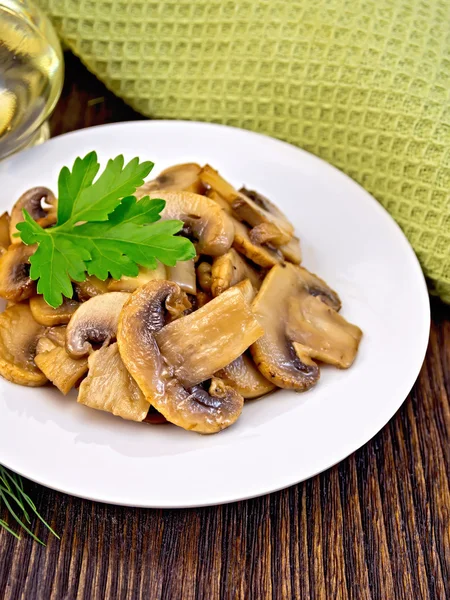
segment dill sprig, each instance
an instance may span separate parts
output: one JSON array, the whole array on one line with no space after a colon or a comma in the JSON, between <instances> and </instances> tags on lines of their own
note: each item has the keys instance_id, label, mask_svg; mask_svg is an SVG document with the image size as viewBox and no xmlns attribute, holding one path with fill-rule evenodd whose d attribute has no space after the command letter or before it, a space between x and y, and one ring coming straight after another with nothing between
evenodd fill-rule
<instances>
[{"instance_id":1,"label":"dill sprig","mask_svg":"<svg viewBox=\"0 0 450 600\"><path fill-rule=\"evenodd\" d=\"M23 482L20 476L10 472L0 465L0 508L3 503L13 518L20 526L25 531L36 541L42 545L46 545L30 530L31 522L30 515L34 514L51 533L56 537L60 539L56 533L38 512L34 503L24 490ZM20 539L19 535L9 527L5 520L0 519L0 527L2 527L18 539Z\"/></svg>"}]
</instances>

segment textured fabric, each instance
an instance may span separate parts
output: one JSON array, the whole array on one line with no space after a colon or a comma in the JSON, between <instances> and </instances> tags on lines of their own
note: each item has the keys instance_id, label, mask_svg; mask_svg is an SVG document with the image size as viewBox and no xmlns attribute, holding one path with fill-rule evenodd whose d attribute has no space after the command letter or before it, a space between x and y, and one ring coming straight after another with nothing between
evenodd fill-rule
<instances>
[{"instance_id":1,"label":"textured fabric","mask_svg":"<svg viewBox=\"0 0 450 600\"><path fill-rule=\"evenodd\" d=\"M62 39L107 86L139 111L152 118L170 118L214 121L263 132L303 147L340 168L365 187L387 208L403 229L417 253L432 289L450 303L450 0L218 0L39 0L39 4L49 13Z\"/></svg>"}]
</instances>

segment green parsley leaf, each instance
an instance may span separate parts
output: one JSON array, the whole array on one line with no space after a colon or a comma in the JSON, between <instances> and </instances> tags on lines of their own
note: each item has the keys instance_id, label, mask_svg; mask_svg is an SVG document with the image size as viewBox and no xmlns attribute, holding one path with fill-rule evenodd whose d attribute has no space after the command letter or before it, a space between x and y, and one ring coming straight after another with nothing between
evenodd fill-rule
<instances>
[{"instance_id":1,"label":"green parsley leaf","mask_svg":"<svg viewBox=\"0 0 450 600\"><path fill-rule=\"evenodd\" d=\"M131 194L142 184L154 165L150 161L139 163L137 156L124 166L124 159L123 154L109 160L105 169L95 182L93 181L100 167L95 152L91 152L82 159L76 158L71 172L66 166L61 170L58 180L58 226L66 225L70 227L81 221L104 221L108 219L108 215L116 208L122 198Z\"/></svg>"},{"instance_id":2,"label":"green parsley leaf","mask_svg":"<svg viewBox=\"0 0 450 600\"><path fill-rule=\"evenodd\" d=\"M116 280L125 275L133 277L138 275L139 266L156 268L157 260L169 266L195 257L195 248L187 238L176 236L183 226L182 220L160 221L160 213L166 204L164 200L145 197L138 202L132 194L152 167L152 163L139 163L139 159L134 159L124 166L124 160L121 156L109 161L103 173L94 183L99 168L95 151L82 158L77 158L71 172L65 166L59 175L58 226L42 229L25 210L24 221L17 225L20 237L25 244L38 244L37 249L30 259L30 277L38 282L38 291L50 305L56 308L63 302L63 296L70 298L73 294L72 281L83 281L88 273L104 280L110 275Z\"/></svg>"}]
</instances>

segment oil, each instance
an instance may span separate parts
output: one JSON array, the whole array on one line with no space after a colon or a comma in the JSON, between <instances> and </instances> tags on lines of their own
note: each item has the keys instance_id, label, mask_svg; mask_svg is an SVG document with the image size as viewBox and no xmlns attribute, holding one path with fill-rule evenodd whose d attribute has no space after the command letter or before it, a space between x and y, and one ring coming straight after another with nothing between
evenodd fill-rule
<instances>
[{"instance_id":1,"label":"oil","mask_svg":"<svg viewBox=\"0 0 450 600\"><path fill-rule=\"evenodd\" d=\"M48 134L48 127L45 123L60 95L63 78L63 61L61 49L55 33L48 19L32 4L26 0L0 0L0 159L18 150L43 140Z\"/></svg>"}]
</instances>

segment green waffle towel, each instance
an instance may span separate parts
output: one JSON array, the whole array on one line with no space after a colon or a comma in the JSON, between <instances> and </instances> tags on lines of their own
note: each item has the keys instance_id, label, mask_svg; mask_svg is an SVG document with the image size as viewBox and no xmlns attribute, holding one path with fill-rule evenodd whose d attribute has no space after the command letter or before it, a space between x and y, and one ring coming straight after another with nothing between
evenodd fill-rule
<instances>
[{"instance_id":1,"label":"green waffle towel","mask_svg":"<svg viewBox=\"0 0 450 600\"><path fill-rule=\"evenodd\" d=\"M51 17L63 41L82 59L86 66L114 92L147 117L213 121L259 131L300 146L340 168L372 193L396 219L414 247L433 291L450 303L450 0L40 0L39 4Z\"/></svg>"}]
</instances>

